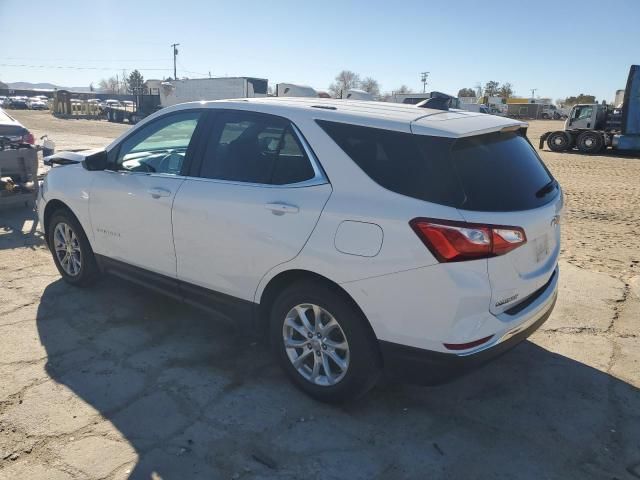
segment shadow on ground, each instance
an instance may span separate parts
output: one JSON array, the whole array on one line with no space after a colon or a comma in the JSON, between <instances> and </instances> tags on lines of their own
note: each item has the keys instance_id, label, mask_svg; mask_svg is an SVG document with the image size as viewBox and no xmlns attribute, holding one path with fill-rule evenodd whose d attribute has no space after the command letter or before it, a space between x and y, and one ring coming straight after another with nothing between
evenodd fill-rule
<instances>
[{"instance_id":1,"label":"shadow on ground","mask_svg":"<svg viewBox=\"0 0 640 480\"><path fill-rule=\"evenodd\" d=\"M139 458L130 478L150 479L155 472L161 479L208 478L419 478L433 478L632 478L626 470L634 453L638 458L640 398L636 389L609 375L528 342L478 372L449 385L433 388L390 386L379 388L358 403L340 408L316 404L289 385L263 346L253 344L248 332L233 332L200 312L109 277L92 289L76 289L58 280L45 288L36 317L40 339L48 354L47 373L107 418L134 448Z\"/></svg>"},{"instance_id":2,"label":"shadow on ground","mask_svg":"<svg viewBox=\"0 0 640 480\"><path fill-rule=\"evenodd\" d=\"M31 386L10 413L20 417L34 439L47 437L47 452L95 478L172 479L252 478L481 479L629 479L640 478L640 396L636 388L609 374L527 342L484 368L449 385L427 388L386 384L375 389L365 398L348 406L332 407L316 403L293 388L276 367L264 345L254 343L252 332L236 331L201 312L108 276L91 289L74 288L57 279L46 286L36 305L37 335L47 354L46 372L51 379ZM19 211L0 219L0 248L40 248L29 221L36 221L33 212Z\"/></svg>"},{"instance_id":3,"label":"shadow on ground","mask_svg":"<svg viewBox=\"0 0 640 480\"><path fill-rule=\"evenodd\" d=\"M44 244L44 237L36 230L38 222L37 214L34 209L21 207L19 208L4 208L2 205L2 200L0 197L0 249L24 247L32 248Z\"/></svg>"}]
</instances>

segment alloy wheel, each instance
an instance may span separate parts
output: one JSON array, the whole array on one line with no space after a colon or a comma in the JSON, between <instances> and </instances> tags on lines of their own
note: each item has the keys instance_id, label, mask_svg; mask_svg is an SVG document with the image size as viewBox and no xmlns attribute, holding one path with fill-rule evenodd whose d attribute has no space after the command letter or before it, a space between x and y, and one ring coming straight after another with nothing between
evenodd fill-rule
<instances>
[{"instance_id":1,"label":"alloy wheel","mask_svg":"<svg viewBox=\"0 0 640 480\"><path fill-rule=\"evenodd\" d=\"M54 230L53 237L54 248L56 256L62 268L66 274L73 277L77 276L80 272L82 264L82 255L79 240L77 236L70 226L67 223L61 222L56 225Z\"/></svg>"},{"instance_id":2,"label":"alloy wheel","mask_svg":"<svg viewBox=\"0 0 640 480\"><path fill-rule=\"evenodd\" d=\"M286 316L282 331L284 345L287 355L293 366L300 375L308 381L318 386L333 386L342 380L348 371L350 359L350 353L348 341L341 326L331 313L316 304L301 304L292 308Z\"/></svg>"}]
</instances>

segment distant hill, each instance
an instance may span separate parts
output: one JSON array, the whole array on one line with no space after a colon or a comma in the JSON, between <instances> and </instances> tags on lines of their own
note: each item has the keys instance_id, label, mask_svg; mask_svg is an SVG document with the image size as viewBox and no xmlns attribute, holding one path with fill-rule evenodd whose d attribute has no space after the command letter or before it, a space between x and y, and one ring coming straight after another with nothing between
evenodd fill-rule
<instances>
[{"instance_id":1,"label":"distant hill","mask_svg":"<svg viewBox=\"0 0 640 480\"><path fill-rule=\"evenodd\" d=\"M88 87L66 87L44 82L44 83L18 82L5 82L9 88L16 89L63 89L70 90L78 92L87 92L89 91Z\"/></svg>"},{"instance_id":2,"label":"distant hill","mask_svg":"<svg viewBox=\"0 0 640 480\"><path fill-rule=\"evenodd\" d=\"M20 89L47 89L64 88L50 83L42 83L20 82L6 82L9 88Z\"/></svg>"}]
</instances>

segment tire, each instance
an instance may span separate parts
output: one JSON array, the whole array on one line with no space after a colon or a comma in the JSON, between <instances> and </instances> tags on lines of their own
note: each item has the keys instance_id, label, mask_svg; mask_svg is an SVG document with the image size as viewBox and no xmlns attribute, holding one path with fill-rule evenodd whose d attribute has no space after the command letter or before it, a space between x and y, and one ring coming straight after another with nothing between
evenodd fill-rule
<instances>
[{"instance_id":1,"label":"tire","mask_svg":"<svg viewBox=\"0 0 640 480\"><path fill-rule=\"evenodd\" d=\"M270 318L270 335L271 345L283 370L298 388L315 399L327 403L340 403L356 399L368 392L376 383L380 375L382 363L375 337L362 313L337 289L318 281L307 281L291 286L280 293L273 303ZM285 337L291 344L295 343L298 347L285 348ZM316 324L317 312L320 318L322 328L318 328ZM301 315L305 315L310 328L305 327ZM295 359L301 363L294 367ZM325 364L330 371L327 375Z\"/></svg>"},{"instance_id":2,"label":"tire","mask_svg":"<svg viewBox=\"0 0 640 480\"><path fill-rule=\"evenodd\" d=\"M586 154L594 154L600 152L604 146L604 140L601 134L596 132L590 131L583 131L577 138L576 145L579 151Z\"/></svg>"},{"instance_id":3,"label":"tire","mask_svg":"<svg viewBox=\"0 0 640 480\"><path fill-rule=\"evenodd\" d=\"M563 131L555 131L550 134L547 139L547 145L549 149L555 152L560 152L568 150L571 146L571 140L570 135Z\"/></svg>"},{"instance_id":4,"label":"tire","mask_svg":"<svg viewBox=\"0 0 640 480\"><path fill-rule=\"evenodd\" d=\"M85 287L93 284L99 275L99 271L94 254L84 231L76 218L70 211L61 209L53 213L47 229L49 246L56 266L63 279L74 286Z\"/></svg>"}]
</instances>

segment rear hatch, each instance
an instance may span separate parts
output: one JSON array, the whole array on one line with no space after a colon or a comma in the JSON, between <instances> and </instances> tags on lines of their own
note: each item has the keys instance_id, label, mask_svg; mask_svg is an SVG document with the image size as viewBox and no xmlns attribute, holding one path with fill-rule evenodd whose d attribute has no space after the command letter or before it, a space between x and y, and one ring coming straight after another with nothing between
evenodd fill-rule
<instances>
[{"instance_id":1,"label":"rear hatch","mask_svg":"<svg viewBox=\"0 0 640 480\"><path fill-rule=\"evenodd\" d=\"M548 282L555 269L559 253L560 235L558 223L562 204L562 196L559 187L527 139L524 123L496 116L458 112L430 110L411 123L412 134L324 121L317 122L372 180L391 191L426 202L456 208L455 215L446 212L442 218L425 218L438 209L424 209L426 216L410 219L411 227L439 262L472 261L486 267L492 293L490 312L499 314L527 298Z\"/></svg>"},{"instance_id":2,"label":"rear hatch","mask_svg":"<svg viewBox=\"0 0 640 480\"><path fill-rule=\"evenodd\" d=\"M523 228L527 243L503 255L492 257L487 260L488 274L492 289L491 313L499 314L521 302L541 288L549 281L557 264L560 247L560 232L559 223L562 206L562 195L558 185L522 133L508 129L504 131L462 138L455 141L450 150L450 160L464 196L456 207L467 222L501 226Z\"/></svg>"}]
</instances>

